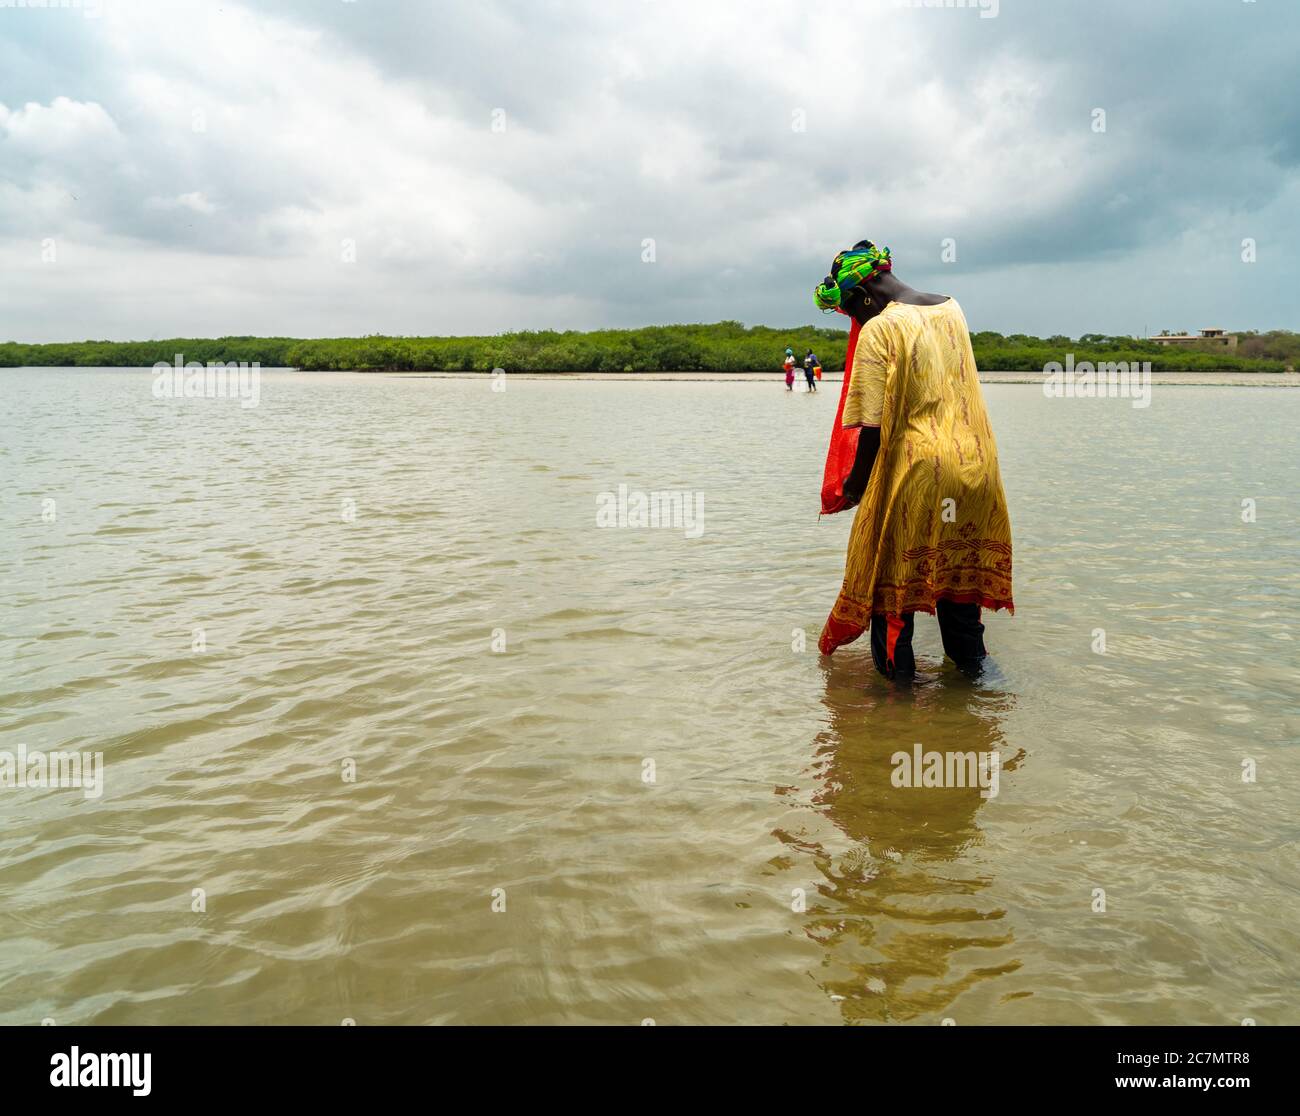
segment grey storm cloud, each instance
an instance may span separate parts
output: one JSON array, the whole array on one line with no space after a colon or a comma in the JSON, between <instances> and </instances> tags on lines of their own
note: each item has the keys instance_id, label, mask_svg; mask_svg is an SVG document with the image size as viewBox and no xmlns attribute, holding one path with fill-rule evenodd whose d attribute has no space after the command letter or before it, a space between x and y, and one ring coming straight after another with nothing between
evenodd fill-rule
<instances>
[{"instance_id":1,"label":"grey storm cloud","mask_svg":"<svg viewBox=\"0 0 1300 1116\"><path fill-rule=\"evenodd\" d=\"M900 274L915 284L959 296L975 328L1051 333L1196 326L1203 319L1235 328L1294 327L1300 158L1296 22L1279 2L1003 0L991 11L889 2L842 6L677 3L229 3L101 0L94 11L0 5L0 255L13 288L0 313L0 337L29 340L199 334L457 333L735 319L784 325L819 321L808 294L836 250L864 235L892 246ZM1258 264L1241 262L1246 237L1258 242Z\"/></svg>"}]
</instances>

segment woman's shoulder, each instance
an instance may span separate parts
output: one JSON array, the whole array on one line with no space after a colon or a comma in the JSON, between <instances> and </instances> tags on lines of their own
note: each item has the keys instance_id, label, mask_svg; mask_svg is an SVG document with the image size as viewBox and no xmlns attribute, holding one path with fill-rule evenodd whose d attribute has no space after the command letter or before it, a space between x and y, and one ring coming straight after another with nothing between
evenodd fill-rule
<instances>
[{"instance_id":1,"label":"woman's shoulder","mask_svg":"<svg viewBox=\"0 0 1300 1116\"><path fill-rule=\"evenodd\" d=\"M924 313L933 308L902 303L895 301L890 303L874 318L863 327L863 337L867 336L869 330L872 341L894 341L915 332L924 319Z\"/></svg>"},{"instance_id":2,"label":"woman's shoulder","mask_svg":"<svg viewBox=\"0 0 1300 1116\"><path fill-rule=\"evenodd\" d=\"M956 319L965 324L964 312L956 299L950 296L943 296L942 301L921 305L901 304L893 303L890 308L900 305L900 310L895 319L913 329L923 329L927 324L932 325L942 320Z\"/></svg>"}]
</instances>

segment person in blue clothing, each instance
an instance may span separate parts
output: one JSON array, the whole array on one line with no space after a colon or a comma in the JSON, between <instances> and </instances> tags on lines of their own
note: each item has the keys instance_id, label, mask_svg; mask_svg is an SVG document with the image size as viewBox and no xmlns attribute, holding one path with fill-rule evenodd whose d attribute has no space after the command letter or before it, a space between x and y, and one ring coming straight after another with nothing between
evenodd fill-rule
<instances>
[{"instance_id":1,"label":"person in blue clothing","mask_svg":"<svg viewBox=\"0 0 1300 1116\"><path fill-rule=\"evenodd\" d=\"M803 360L804 373L806 378L809 392L816 392L815 371L818 365L818 361L813 351L809 348Z\"/></svg>"}]
</instances>

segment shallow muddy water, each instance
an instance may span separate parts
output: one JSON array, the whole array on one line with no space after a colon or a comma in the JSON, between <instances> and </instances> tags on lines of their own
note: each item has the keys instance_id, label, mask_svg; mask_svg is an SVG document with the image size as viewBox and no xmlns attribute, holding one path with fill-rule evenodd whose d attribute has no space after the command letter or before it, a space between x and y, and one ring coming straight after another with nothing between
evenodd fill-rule
<instances>
[{"instance_id":1,"label":"shallow muddy water","mask_svg":"<svg viewBox=\"0 0 1300 1116\"><path fill-rule=\"evenodd\" d=\"M0 1023L121 1023L918 1023L1297 1023L1298 527L1300 392L1250 388L1159 387L1145 411L1120 400L1048 400L1034 386L986 385L1014 526L1017 614L986 616L992 668L973 684L944 664L933 619L917 617L917 653L936 681L902 691L875 677L865 644L821 660L814 645L841 578L848 518L817 516L821 464L839 385L812 397L771 384L508 381L264 372L256 408L228 399L154 399L148 370L1 369L0 750L102 752L103 790L0 786ZM922 750L997 752L1003 762L996 795L966 787L894 787L892 755ZM685 492L692 521L658 528L596 525L624 493Z\"/></svg>"}]
</instances>

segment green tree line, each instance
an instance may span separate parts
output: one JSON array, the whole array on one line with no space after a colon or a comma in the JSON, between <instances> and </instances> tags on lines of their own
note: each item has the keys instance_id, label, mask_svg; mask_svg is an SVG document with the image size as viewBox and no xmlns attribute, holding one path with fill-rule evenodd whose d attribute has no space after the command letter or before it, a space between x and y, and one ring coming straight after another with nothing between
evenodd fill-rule
<instances>
[{"instance_id":1,"label":"green tree line","mask_svg":"<svg viewBox=\"0 0 1300 1116\"><path fill-rule=\"evenodd\" d=\"M122 342L94 341L42 344L0 343L0 366L62 366L145 367L180 356L185 361L257 362L264 367L293 367L305 370L404 370L555 372L650 372L669 371L748 372L778 370L787 345L800 357L811 347L827 371L843 370L848 333L837 328L751 326L730 322L591 331L526 331L487 336L442 337L370 336L355 338L301 339L278 337L233 337ZM1074 339L1059 335L1047 338L982 331L971 336L978 365L983 369L1037 371L1072 352L1076 361L1150 361L1156 371L1228 370L1276 372L1300 365L1300 334L1287 331L1242 334L1235 355L1207 345L1165 347L1144 339L1090 333Z\"/></svg>"}]
</instances>

